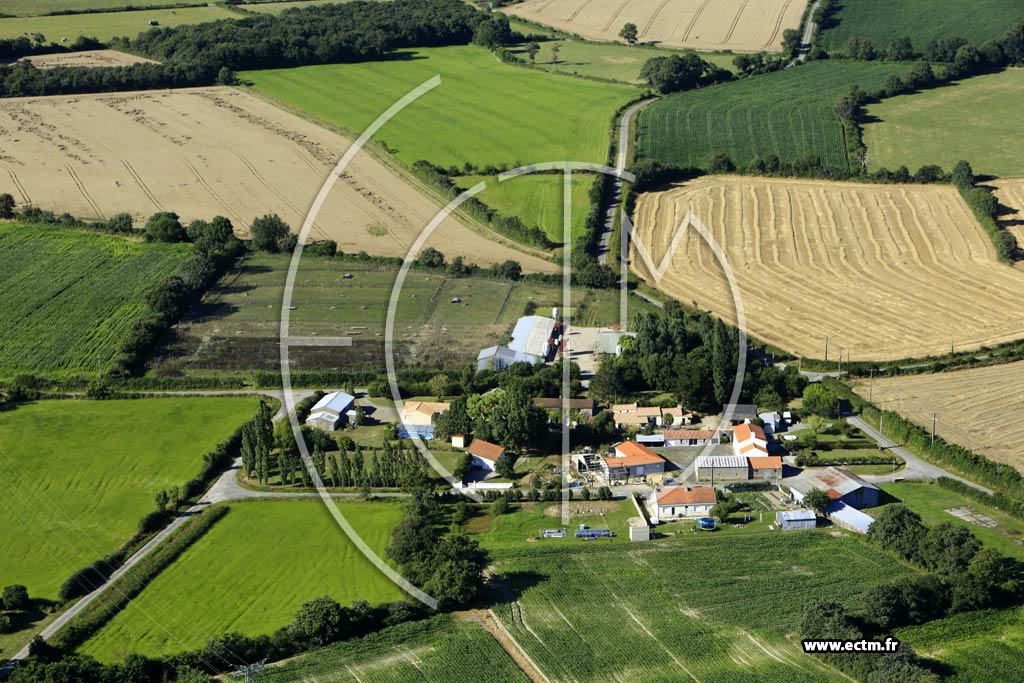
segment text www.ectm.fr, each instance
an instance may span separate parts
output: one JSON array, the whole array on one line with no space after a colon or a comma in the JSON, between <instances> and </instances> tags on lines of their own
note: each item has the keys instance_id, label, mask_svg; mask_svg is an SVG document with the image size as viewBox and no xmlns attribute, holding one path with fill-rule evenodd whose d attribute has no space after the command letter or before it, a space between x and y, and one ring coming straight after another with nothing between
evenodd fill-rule
<instances>
[{"instance_id":1,"label":"text www.ectm.fr","mask_svg":"<svg viewBox=\"0 0 1024 683\"><path fill-rule=\"evenodd\" d=\"M898 640L888 636L884 641L862 640L840 640L836 639L802 640L804 653L865 652L891 653L897 651L900 644Z\"/></svg>"}]
</instances>

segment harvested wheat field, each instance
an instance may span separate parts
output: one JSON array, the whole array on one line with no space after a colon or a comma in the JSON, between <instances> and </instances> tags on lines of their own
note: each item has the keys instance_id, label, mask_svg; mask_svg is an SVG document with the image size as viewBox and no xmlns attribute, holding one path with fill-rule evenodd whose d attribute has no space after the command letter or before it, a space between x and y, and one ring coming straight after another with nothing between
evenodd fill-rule
<instances>
[{"instance_id":1,"label":"harvested wheat field","mask_svg":"<svg viewBox=\"0 0 1024 683\"><path fill-rule=\"evenodd\" d=\"M724 250L737 279L746 314L748 334L802 356L822 358L825 335L830 337L830 360L843 348L847 360L871 360L911 358L970 348L1024 337L1024 273L998 262L989 239L954 189L948 186L904 186L727 177L706 177L638 198L635 232L651 252L654 262L659 264L688 210L705 224ZM696 230L687 230L658 286L682 302L694 302L735 323L734 303L717 261ZM653 283L651 272L634 246L630 253L633 270Z\"/></svg>"},{"instance_id":2,"label":"harvested wheat field","mask_svg":"<svg viewBox=\"0 0 1024 683\"><path fill-rule=\"evenodd\" d=\"M1000 224L1016 238L1019 247L1024 247L1024 178L1011 178L994 181L989 184L996 188L996 195L1000 204L1008 208L1011 212L999 217Z\"/></svg>"},{"instance_id":3,"label":"harvested wheat field","mask_svg":"<svg viewBox=\"0 0 1024 683\"><path fill-rule=\"evenodd\" d=\"M617 35L625 23L632 22L638 27L640 42L656 42L667 46L709 50L729 49L742 52L775 51L781 49L782 32L788 28L798 28L806 5L804 0L676 0L527 0L503 9L508 14L544 24L594 40L621 40Z\"/></svg>"},{"instance_id":4,"label":"harvested wheat field","mask_svg":"<svg viewBox=\"0 0 1024 683\"><path fill-rule=\"evenodd\" d=\"M255 216L275 211L297 231L322 184L350 141L243 91L230 88L204 88L172 91L12 99L0 101L0 191L11 191L18 202L87 217L102 217L126 210L140 222L156 211L176 211L185 221L225 214L242 233ZM335 239L342 251L401 256L441 206L369 154L360 153L337 182L314 227L313 237ZM484 265L512 258L520 261L526 270L556 271L556 265L494 241L449 218L427 244Z\"/></svg>"},{"instance_id":5,"label":"harvested wheat field","mask_svg":"<svg viewBox=\"0 0 1024 683\"><path fill-rule=\"evenodd\" d=\"M1009 464L1024 472L1024 422L1020 418L1020 410L1024 402L1024 361L979 368L932 374L875 378L871 392L874 403L882 408L898 412L929 431L932 425L932 413L939 413L935 431L943 438L987 456L997 461ZM855 387L862 396L869 396L866 379Z\"/></svg>"},{"instance_id":6,"label":"harvested wheat field","mask_svg":"<svg viewBox=\"0 0 1024 683\"><path fill-rule=\"evenodd\" d=\"M35 55L23 57L16 61L28 63L40 69L49 69L59 67L80 67L87 68L124 66L139 63L157 63L153 60L114 50L91 50L87 51Z\"/></svg>"}]
</instances>

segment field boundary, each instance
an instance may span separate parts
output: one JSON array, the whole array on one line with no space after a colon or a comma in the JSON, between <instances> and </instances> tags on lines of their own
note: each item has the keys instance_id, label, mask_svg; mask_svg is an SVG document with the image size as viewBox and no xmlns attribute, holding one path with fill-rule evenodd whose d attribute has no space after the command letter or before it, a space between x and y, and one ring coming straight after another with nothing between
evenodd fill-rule
<instances>
[{"instance_id":1,"label":"field boundary","mask_svg":"<svg viewBox=\"0 0 1024 683\"><path fill-rule=\"evenodd\" d=\"M411 171L393 157L378 141L372 139L360 150L371 155L390 170L398 175L421 193L439 204L438 211L450 201L442 196L437 191L414 176ZM456 209L454 213L465 227L498 243L515 249L525 254L537 257L547 261L551 261L551 253L528 246L497 233L460 209ZM247 85L244 91L282 110L297 116L326 130L350 139L359 135L345 126L333 124Z\"/></svg>"},{"instance_id":2,"label":"field boundary","mask_svg":"<svg viewBox=\"0 0 1024 683\"><path fill-rule=\"evenodd\" d=\"M464 621L478 625L487 632L508 655L522 672L533 683L551 683L550 679L546 676L496 616L492 609L485 610L472 610L456 613L456 616Z\"/></svg>"}]
</instances>

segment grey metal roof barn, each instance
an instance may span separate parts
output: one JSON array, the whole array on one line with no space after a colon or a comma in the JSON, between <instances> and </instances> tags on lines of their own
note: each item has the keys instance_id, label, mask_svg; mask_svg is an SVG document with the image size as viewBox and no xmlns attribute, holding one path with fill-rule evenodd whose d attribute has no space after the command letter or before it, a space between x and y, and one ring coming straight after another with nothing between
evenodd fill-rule
<instances>
[{"instance_id":1,"label":"grey metal roof barn","mask_svg":"<svg viewBox=\"0 0 1024 683\"><path fill-rule=\"evenodd\" d=\"M526 316L518 320L512 332L512 340L508 345L511 350L542 357L546 359L550 349L549 341L552 337L556 323L554 319L537 316Z\"/></svg>"}]
</instances>

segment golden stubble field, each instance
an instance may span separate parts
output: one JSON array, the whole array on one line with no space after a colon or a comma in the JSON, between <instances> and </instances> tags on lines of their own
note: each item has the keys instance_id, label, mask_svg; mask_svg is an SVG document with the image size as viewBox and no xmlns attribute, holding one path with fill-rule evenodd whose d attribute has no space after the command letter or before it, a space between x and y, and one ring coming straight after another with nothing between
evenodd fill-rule
<instances>
[{"instance_id":1,"label":"golden stubble field","mask_svg":"<svg viewBox=\"0 0 1024 683\"><path fill-rule=\"evenodd\" d=\"M997 261L991 241L953 188L946 186L904 186L727 177L706 177L638 198L634 230L659 264L685 215L691 210L708 228L723 249L736 276L746 315L748 333L783 349L806 357L823 358L825 335L830 336L830 360L843 348L846 360L906 359L967 349L1024 337L1024 273ZM694 302L733 323L736 319L733 300L717 260L696 231L688 228L657 287L684 303ZM633 246L630 255L632 269L654 285L653 276Z\"/></svg>"},{"instance_id":2,"label":"golden stubble field","mask_svg":"<svg viewBox=\"0 0 1024 683\"><path fill-rule=\"evenodd\" d=\"M932 425L932 413L938 413L936 432L945 439L1024 471L1024 420L1020 419L1021 407L1024 403L1024 361L980 368L924 375L900 376L874 380L870 393L876 405L900 413L920 426L930 430ZM854 387L861 396L868 397L869 389L867 379Z\"/></svg>"},{"instance_id":3,"label":"golden stubble field","mask_svg":"<svg viewBox=\"0 0 1024 683\"><path fill-rule=\"evenodd\" d=\"M153 60L114 50L91 50L75 52L35 55L19 58L18 62L30 63L37 68L48 69L59 67L83 67L87 68L100 67L113 67L124 66L139 63L157 63Z\"/></svg>"},{"instance_id":4,"label":"golden stubble field","mask_svg":"<svg viewBox=\"0 0 1024 683\"><path fill-rule=\"evenodd\" d=\"M994 186L999 203L1010 209L1012 212L999 217L1000 222L1016 239L1019 246L1024 247L1024 178L1010 178L993 181L987 184Z\"/></svg>"},{"instance_id":5,"label":"golden stubble field","mask_svg":"<svg viewBox=\"0 0 1024 683\"><path fill-rule=\"evenodd\" d=\"M544 24L594 40L622 40L617 36L624 23L631 22L637 25L640 42L655 42L668 46L710 50L729 49L742 52L775 51L781 49L782 34L785 29L799 27L806 4L805 0L528 0L502 9L509 14Z\"/></svg>"},{"instance_id":6,"label":"golden stubble field","mask_svg":"<svg viewBox=\"0 0 1024 683\"><path fill-rule=\"evenodd\" d=\"M238 89L224 88L11 99L0 101L0 191L10 191L18 202L85 217L105 217L126 210L140 222L156 211L175 211L186 221L225 214L242 234L255 216L275 211L297 231L323 182L351 141ZM315 224L312 237L336 240L340 250L401 257L442 206L368 153L362 151L339 178ZM427 243L452 256L460 254L481 265L516 258L527 271L556 271L557 265L476 233L454 218L448 218Z\"/></svg>"}]
</instances>

